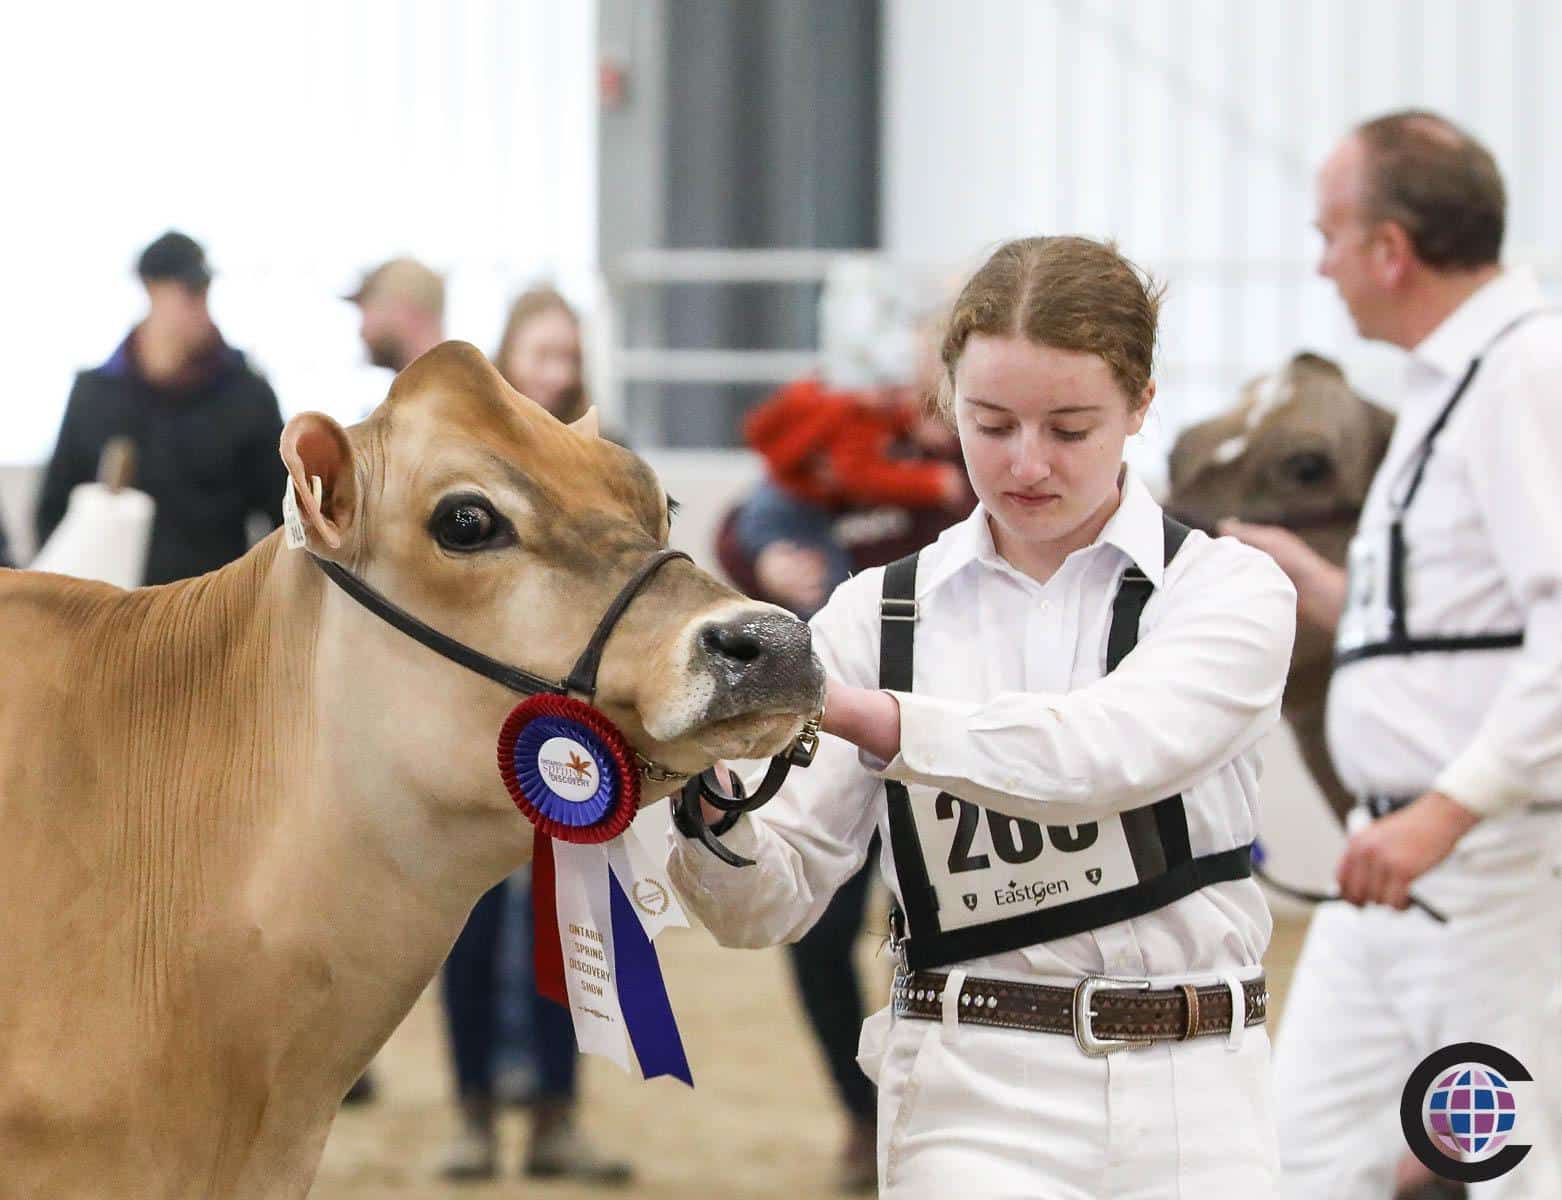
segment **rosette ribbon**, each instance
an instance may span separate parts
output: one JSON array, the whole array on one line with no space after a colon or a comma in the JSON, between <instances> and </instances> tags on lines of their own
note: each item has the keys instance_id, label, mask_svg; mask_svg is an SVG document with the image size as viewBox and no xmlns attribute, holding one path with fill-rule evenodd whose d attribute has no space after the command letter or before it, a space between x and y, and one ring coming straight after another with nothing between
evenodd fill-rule
<instances>
[{"instance_id":1,"label":"rosette ribbon","mask_svg":"<svg viewBox=\"0 0 1562 1200\"><path fill-rule=\"evenodd\" d=\"M535 922L534 955L539 993L569 1008L580 1050L610 1058L628 1073L631 1049L645 1079L668 1074L692 1086L693 1081L653 943L663 928L689 925L671 888L654 838L633 823L639 805L639 775L632 752L620 732L597 709L568 697L535 696L515 706L499 738L499 769L514 802L535 826L532 893Z\"/></svg>"}]
</instances>

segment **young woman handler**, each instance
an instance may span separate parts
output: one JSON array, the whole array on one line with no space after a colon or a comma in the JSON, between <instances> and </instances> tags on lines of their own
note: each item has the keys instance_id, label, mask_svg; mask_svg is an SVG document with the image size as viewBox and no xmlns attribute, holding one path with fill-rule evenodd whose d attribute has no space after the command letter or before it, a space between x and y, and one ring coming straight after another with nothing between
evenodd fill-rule
<instances>
[{"instance_id":1,"label":"young woman handler","mask_svg":"<svg viewBox=\"0 0 1562 1200\"><path fill-rule=\"evenodd\" d=\"M819 757L762 810L718 830L725 844L757 865L734 869L685 836L673 837L671 873L682 898L724 945L767 946L800 937L862 860L875 827L882 833L882 867L896 900L891 941L898 959L892 1004L865 1022L859 1059L879 1086L879 1183L883 1197L1269 1197L1277 1188L1262 956L1271 932L1270 912L1250 873L1249 848L1258 830L1259 741L1276 721L1294 632L1295 591L1270 558L1229 538L1214 540L1170 522L1122 459L1125 440L1140 429L1152 401L1158 293L1114 248L1082 237L1018 239L997 249L956 300L942 346L944 411L955 423L979 506L914 558L849 579L811 623L830 681Z\"/></svg>"}]
</instances>

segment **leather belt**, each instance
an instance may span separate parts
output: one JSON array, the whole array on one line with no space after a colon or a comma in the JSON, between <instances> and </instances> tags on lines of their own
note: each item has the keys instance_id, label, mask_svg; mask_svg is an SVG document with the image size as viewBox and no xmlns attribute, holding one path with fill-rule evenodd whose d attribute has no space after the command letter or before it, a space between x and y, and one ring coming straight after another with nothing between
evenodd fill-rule
<instances>
[{"instance_id":1,"label":"leather belt","mask_svg":"<svg viewBox=\"0 0 1562 1200\"><path fill-rule=\"evenodd\" d=\"M1100 1056L1122 1048L1231 1032L1232 1024L1232 992L1225 984L1150 989L1148 982L1090 976L1073 988L966 977L957 1002L959 1022L1072 1036L1086 1055ZM897 1017L941 1020L947 975L939 971L897 972L891 1000ZM1245 1026L1261 1025L1266 1021L1268 992L1264 975L1243 983Z\"/></svg>"}]
</instances>

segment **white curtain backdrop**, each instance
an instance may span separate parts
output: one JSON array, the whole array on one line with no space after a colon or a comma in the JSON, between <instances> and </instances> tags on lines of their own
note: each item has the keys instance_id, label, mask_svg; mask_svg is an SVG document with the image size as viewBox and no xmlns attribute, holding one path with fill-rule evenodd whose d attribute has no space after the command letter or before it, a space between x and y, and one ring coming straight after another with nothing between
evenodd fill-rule
<instances>
[{"instance_id":1,"label":"white curtain backdrop","mask_svg":"<svg viewBox=\"0 0 1562 1200\"><path fill-rule=\"evenodd\" d=\"M286 414L312 407L354 421L381 399L390 377L363 364L355 309L339 300L366 267L397 253L413 254L448 275L447 332L492 351L509 297L527 284L546 278L589 306L595 275L595 4L582 0L282 0L239 5L181 0L60 1L9 10L0 50L0 158L6 174L0 326L8 369L0 429L0 463L39 463L50 451L74 370L104 361L142 309L132 265L141 247L170 226L202 240L217 272L211 303L220 328L270 377Z\"/></svg>"},{"instance_id":2,"label":"white curtain backdrop","mask_svg":"<svg viewBox=\"0 0 1562 1200\"><path fill-rule=\"evenodd\" d=\"M1291 0L982 0L962 6L939 0L885 0L884 245L900 258L975 264L1000 239L1039 232L1114 237L1128 254L1167 280L1156 413L1134 448L1139 466L1156 475L1177 428L1234 403L1241 382L1304 347L1339 357L1362 388L1390 405L1397 399L1401 357L1357 340L1331 285L1313 274L1319 244L1312 229L1314 169L1333 143L1357 121L1395 108L1429 107L1445 113L1488 143L1506 176L1509 193L1507 259L1536 266L1555 294L1562 295L1562 157L1552 151L1562 111L1562 77L1550 67L1562 52L1562 6L1555 0Z\"/></svg>"}]
</instances>

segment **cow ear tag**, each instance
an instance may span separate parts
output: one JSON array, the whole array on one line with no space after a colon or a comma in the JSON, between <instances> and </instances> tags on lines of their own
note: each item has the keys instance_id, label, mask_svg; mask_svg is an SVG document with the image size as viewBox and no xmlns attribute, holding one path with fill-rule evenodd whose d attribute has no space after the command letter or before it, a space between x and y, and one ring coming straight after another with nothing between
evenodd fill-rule
<instances>
[{"instance_id":1,"label":"cow ear tag","mask_svg":"<svg viewBox=\"0 0 1562 1200\"><path fill-rule=\"evenodd\" d=\"M631 750L621 732L596 709L572 697L542 694L524 700L509 713L498 739L498 766L513 802L539 831L556 840L580 844L596 844L615 839L629 827L639 807L640 780Z\"/></svg>"},{"instance_id":2,"label":"cow ear tag","mask_svg":"<svg viewBox=\"0 0 1562 1200\"><path fill-rule=\"evenodd\" d=\"M294 481L289 476L283 500L283 509L286 545L290 549L298 549L307 546L307 535L303 519L298 507ZM322 502L323 492L321 478L317 475L311 477L311 487L317 510Z\"/></svg>"}]
</instances>

